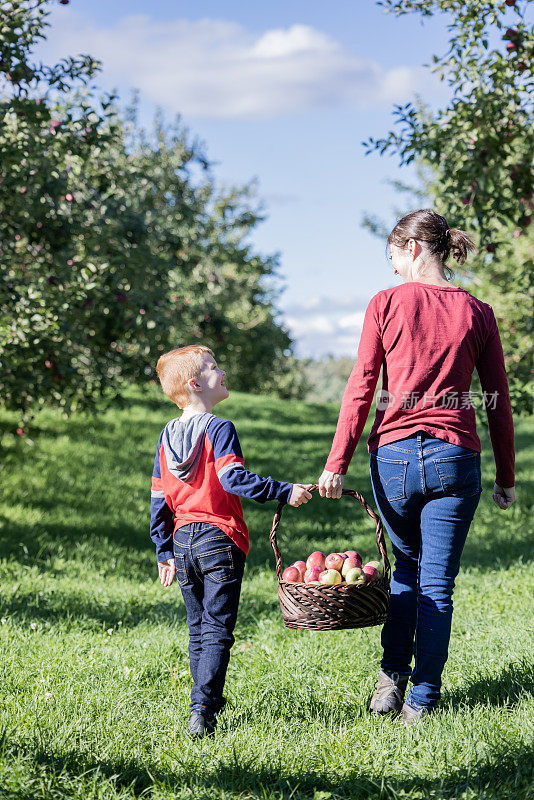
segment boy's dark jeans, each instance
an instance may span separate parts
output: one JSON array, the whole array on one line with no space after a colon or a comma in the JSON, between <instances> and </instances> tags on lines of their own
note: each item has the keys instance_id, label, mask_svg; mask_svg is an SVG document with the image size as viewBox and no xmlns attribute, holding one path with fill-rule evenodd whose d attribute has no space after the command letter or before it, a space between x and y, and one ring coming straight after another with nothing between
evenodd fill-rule
<instances>
[{"instance_id":1,"label":"boy's dark jeans","mask_svg":"<svg viewBox=\"0 0 534 800\"><path fill-rule=\"evenodd\" d=\"M190 669L194 683L191 693L190 710L209 715L217 714L223 706L223 690L231 648L234 642L233 632L236 621L242 580L246 557L237 545L219 528L207 523L191 523L177 530L174 535L174 549L176 568L176 575L185 603L189 633L189 649Z\"/></svg>"}]
</instances>

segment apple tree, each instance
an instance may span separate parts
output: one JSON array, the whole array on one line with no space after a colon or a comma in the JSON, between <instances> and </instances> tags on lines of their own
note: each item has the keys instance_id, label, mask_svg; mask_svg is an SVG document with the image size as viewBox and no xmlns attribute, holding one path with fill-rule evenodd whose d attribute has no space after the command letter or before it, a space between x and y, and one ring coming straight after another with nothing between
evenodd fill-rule
<instances>
[{"instance_id":1,"label":"apple tree","mask_svg":"<svg viewBox=\"0 0 534 800\"><path fill-rule=\"evenodd\" d=\"M396 106L394 128L384 137L363 142L368 152L391 153L399 157L401 165L416 163L432 177L426 188L436 210L447 218L452 226L464 228L474 237L479 249L478 255L457 270L480 298L493 305L498 320L508 371L513 409L517 413L529 413L534 407L532 376L533 333L531 308L534 297L533 174L534 150L534 29L527 13L533 9L526 0L382 0L378 4L388 13L399 15L416 12L424 18L440 13L448 14L449 43L447 53L433 56L433 69L450 88L449 100L440 108L433 110L418 101Z\"/></svg>"},{"instance_id":2,"label":"apple tree","mask_svg":"<svg viewBox=\"0 0 534 800\"><path fill-rule=\"evenodd\" d=\"M143 375L148 368L148 354L164 339L163 325L156 324L158 305L168 306L167 266L146 237L149 213L155 215L165 196L149 196L152 187L143 187L143 179L126 152L122 127L110 97L97 97L89 85L100 66L89 56L65 59L53 66L34 62L31 49L46 34L47 1L0 2L0 251L3 267L0 285L0 389L4 405L27 418L35 407L48 402L68 410L94 407L99 397L116 392L122 380ZM193 158L193 150L182 143L182 169L175 178L183 188L183 205L189 204L187 165ZM187 224L177 225L177 237ZM148 318L145 307L152 308L152 319Z\"/></svg>"},{"instance_id":3,"label":"apple tree","mask_svg":"<svg viewBox=\"0 0 534 800\"><path fill-rule=\"evenodd\" d=\"M290 348L290 338L277 321L272 284L277 260L256 254L247 241L248 233L260 219L246 191L235 189L220 195L213 185L205 157L180 126L169 133L160 123L149 137L131 119L119 116L113 97L99 95L91 85L100 65L89 56L64 59L52 66L34 62L31 53L36 43L46 34L49 0L23 0L17 3L0 1L0 251L3 267L0 283L0 388L3 404L27 420L40 404L54 404L65 410L96 408L103 396L117 396L124 381L145 382L153 377L154 364L164 348L201 339L222 351L235 374L234 385L248 389L272 388L286 370L284 356Z\"/></svg>"},{"instance_id":4,"label":"apple tree","mask_svg":"<svg viewBox=\"0 0 534 800\"><path fill-rule=\"evenodd\" d=\"M139 186L133 187L137 196L141 187L147 223L147 239L150 249L165 265L167 296L165 311L159 304L158 313L168 348L198 341L212 347L219 361L229 373L229 384L236 389L255 392L273 392L287 396L302 396L305 381L291 358L292 341L278 318L278 257L259 254L253 247L250 234L263 218L254 183L241 187L218 188L211 175L210 166L204 155L187 150L187 133L178 121L169 127L157 120L153 131L149 135L137 124L137 110L135 104L128 111L129 124L125 130L129 164L140 176ZM195 175L185 184L178 179L184 165L184 152L189 152L197 167ZM153 302L145 304L145 311L152 324ZM157 207L153 207L153 197L163 198ZM150 355L154 366L158 354L152 351Z\"/></svg>"}]
</instances>

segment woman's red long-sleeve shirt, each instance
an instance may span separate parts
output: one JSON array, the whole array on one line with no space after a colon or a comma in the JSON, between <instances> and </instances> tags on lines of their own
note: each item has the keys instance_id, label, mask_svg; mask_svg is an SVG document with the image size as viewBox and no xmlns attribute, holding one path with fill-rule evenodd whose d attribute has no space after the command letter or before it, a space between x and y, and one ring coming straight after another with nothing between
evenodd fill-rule
<instances>
[{"instance_id":1,"label":"woman's red long-sleeve shirt","mask_svg":"<svg viewBox=\"0 0 534 800\"><path fill-rule=\"evenodd\" d=\"M367 419L380 371L383 365L382 394L378 397L376 416L368 440L368 452L374 451L381 445L397 441L421 430L441 439L480 452L481 446L476 430L474 402L485 403L496 466L496 483L507 488L514 486L515 451L513 422L502 347L495 317L491 307L459 287L441 287L414 281L382 291L372 298L366 312L356 361L345 390L334 440L325 469L345 475ZM476 367L484 396L476 398L470 390L472 373Z\"/></svg>"}]
</instances>

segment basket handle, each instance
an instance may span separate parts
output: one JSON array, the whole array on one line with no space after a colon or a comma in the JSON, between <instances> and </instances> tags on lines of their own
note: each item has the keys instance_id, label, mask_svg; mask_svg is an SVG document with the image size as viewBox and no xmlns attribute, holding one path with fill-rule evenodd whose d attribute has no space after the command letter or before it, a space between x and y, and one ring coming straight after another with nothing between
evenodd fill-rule
<instances>
[{"instance_id":1,"label":"basket handle","mask_svg":"<svg viewBox=\"0 0 534 800\"><path fill-rule=\"evenodd\" d=\"M387 554L382 522L380 518L372 509L361 494L355 490L343 489L341 494L350 496L357 500L362 506L370 517L375 521L376 527L376 532L375 536L376 540L377 548L382 558L384 565L385 575L389 582L391 571L390 563ZM274 515L273 522L269 537L274 552L276 563L276 574L278 581L282 581L282 559L277 540L277 533L283 509L286 503L281 500ZM315 485L308 489L312 492L318 491L318 485Z\"/></svg>"}]
</instances>

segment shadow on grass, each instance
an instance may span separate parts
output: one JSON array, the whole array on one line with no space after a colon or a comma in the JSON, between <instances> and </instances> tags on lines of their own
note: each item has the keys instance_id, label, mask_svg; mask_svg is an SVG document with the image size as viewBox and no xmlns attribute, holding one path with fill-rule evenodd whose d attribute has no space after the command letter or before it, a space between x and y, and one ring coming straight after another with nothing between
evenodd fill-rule
<instances>
[{"instance_id":1,"label":"shadow on grass","mask_svg":"<svg viewBox=\"0 0 534 800\"><path fill-rule=\"evenodd\" d=\"M511 708L523 699L534 696L534 665L523 659L523 661L510 663L497 675L490 672L476 680L451 692L444 692L442 703L443 707L449 705L455 708L467 707L472 708L479 705Z\"/></svg>"},{"instance_id":2,"label":"shadow on grass","mask_svg":"<svg viewBox=\"0 0 534 800\"><path fill-rule=\"evenodd\" d=\"M79 590L73 578L72 587L64 591L43 591L41 586L34 591L5 593L0 597L0 616L12 618L21 624L40 623L53 625L66 624L77 630L98 631L116 627L120 624L125 629L148 623L185 626L186 619L185 608L177 582L168 590L156 585L161 599L141 597L127 587L125 591L118 595L112 591L101 593L86 585L81 577ZM239 629L244 630L250 627L255 628L260 620L279 616L280 612L276 591L266 597L252 592L242 591L239 609Z\"/></svg>"},{"instance_id":3,"label":"shadow on grass","mask_svg":"<svg viewBox=\"0 0 534 800\"><path fill-rule=\"evenodd\" d=\"M44 571L49 568L47 563L59 553L75 559L81 544L85 555L90 544L94 545L90 561L94 564L114 556L121 559L128 558L135 572L141 555L144 569L146 560L153 558L154 550L148 534L148 500L146 527L114 522L106 523L104 514L101 524L94 524L94 508L90 500L81 496L76 503L80 518L79 525L66 525L59 521L46 521L36 529L33 525L24 526L0 514L0 556L26 565L37 562ZM352 544L357 535L369 541L363 552L374 552L374 525L359 505L350 499L337 502L321 500L317 494L311 502L297 510L287 507L284 511L280 529L279 545L292 561L303 556L299 549L291 558L296 539L299 547L316 549L319 545L327 549L328 540L340 535ZM277 502L260 505L247 500L244 504L244 514L250 531L251 549L247 562L249 568L274 566L274 556L269 541L269 534ZM57 508L60 517L57 497L35 497L31 507L40 509L48 515ZM92 518L92 525L81 523L86 518ZM129 570L129 577L138 577Z\"/></svg>"},{"instance_id":4,"label":"shadow on grass","mask_svg":"<svg viewBox=\"0 0 534 800\"><path fill-rule=\"evenodd\" d=\"M177 596L168 601L146 602L133 596L125 599L106 599L102 602L81 592L67 595L56 592L46 598L40 595L16 594L0 600L0 614L21 624L40 623L55 625L67 624L77 631L100 631L121 626L125 629L148 623L155 623L171 625L184 625L186 620L185 609L181 597Z\"/></svg>"},{"instance_id":5,"label":"shadow on grass","mask_svg":"<svg viewBox=\"0 0 534 800\"><path fill-rule=\"evenodd\" d=\"M161 790L181 796L185 790L193 797L242 796L288 800L366 798L389 800L396 798L451 800L468 796L501 800L527 800L530 796L533 774L534 748L525 745L496 748L484 761L479 761L470 768L462 768L445 777L426 778L410 777L371 776L357 769L352 770L340 780L324 771L290 772L282 764L258 765L257 761L242 756L235 750L227 763L218 763L214 766L210 753L217 750L217 737L193 745L198 755L193 761L177 749L170 757L178 762L176 771L162 770L153 764L140 764L135 759L97 760L73 749L61 755L53 755L53 749L41 743L33 749L4 744L4 755L17 763L19 774L21 763L26 765L37 787L41 785L44 772L48 789L61 790L60 797L81 796L80 789L94 787L96 781L108 780L110 791L121 791L121 797L149 796L154 790ZM15 796L29 798L33 796L30 787L28 793Z\"/></svg>"},{"instance_id":6,"label":"shadow on grass","mask_svg":"<svg viewBox=\"0 0 534 800\"><path fill-rule=\"evenodd\" d=\"M113 550L122 563L128 562L128 570L121 573L136 580L146 579L147 562L154 556L148 534L148 490L153 454L145 454L147 434L146 427L129 418L80 415L66 421L47 417L43 425L42 437L69 436L63 459L73 458L78 471L73 481L65 481L62 470L54 464L52 484L36 491L25 472L22 483L15 488L11 502L22 504L30 501L33 508L43 512L43 525L37 529L0 517L0 556L25 565L38 562L40 569L49 570L48 562L61 550L67 558L76 557L77 543L94 541L95 545L90 561L105 570L105 561ZM331 444L331 433L322 431L335 427L337 409L319 405L284 405L279 401L268 402L243 396L232 401L227 410L221 406L221 416L235 414L253 428L250 441L255 445L251 468L281 478L318 480ZM362 550L363 554L374 553L373 525L361 508L351 500L329 501L315 497L312 502L296 510L286 509L280 529L279 545L286 564L303 557L306 549L329 549L344 542ZM485 494L475 517L481 520L483 535L468 535L461 566L487 570L533 559L533 550L528 534L527 516L534 494L534 487L524 478L518 488L521 506L504 513L487 505L493 503ZM114 494L127 505L130 477L138 484L146 478L147 492L146 527L124 522L106 523L106 485L101 473L110 470L109 482L113 483L114 475L120 476L120 488ZM248 560L249 568L274 567L274 558L268 538L276 503L260 506L247 501L243 509L251 532L251 550ZM346 483L347 487L357 487L374 509L369 476L368 457L362 442ZM170 418L174 409L165 402L148 394L125 400L123 405L161 412ZM260 442L268 442L272 417L283 431L284 452L274 453ZM17 447L10 453L9 466L16 473L28 456L27 449ZM80 464L76 461L79 445L88 441L100 443L100 447ZM77 509L80 518L77 526L67 526L61 523L61 512L64 507ZM517 433L517 451L525 451L532 444L529 432ZM45 449L41 454L37 469L50 469ZM492 458L491 450L485 447L485 473ZM95 509L95 497L102 493L102 510ZM303 458L303 444L310 441L310 449ZM309 426L309 434L302 431L302 422ZM159 426L151 421L150 425L155 431ZM91 520L91 527L86 527L84 520Z\"/></svg>"}]
</instances>

